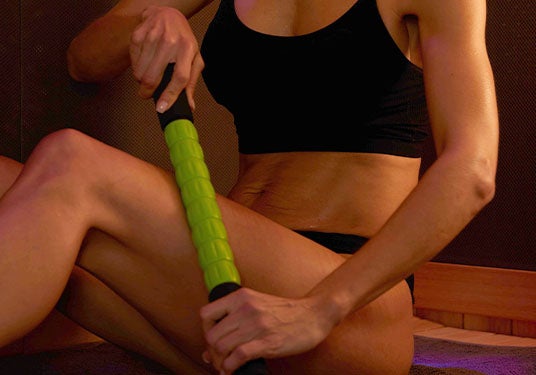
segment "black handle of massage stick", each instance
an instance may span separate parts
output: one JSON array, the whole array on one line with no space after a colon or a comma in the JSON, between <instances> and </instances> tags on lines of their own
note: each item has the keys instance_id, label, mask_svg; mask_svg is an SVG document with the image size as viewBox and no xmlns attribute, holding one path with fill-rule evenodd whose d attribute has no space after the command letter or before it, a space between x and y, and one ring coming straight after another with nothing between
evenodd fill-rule
<instances>
[{"instance_id":1,"label":"black handle of massage stick","mask_svg":"<svg viewBox=\"0 0 536 375\"><path fill-rule=\"evenodd\" d=\"M167 125L176 120L187 120L193 123L193 115L187 99L185 91L183 90L175 103L173 103L169 109L163 113L158 113L159 122L164 132ZM265 360L262 357L248 362L235 371L233 375L267 375L268 372ZM231 293L240 288L240 284L233 282L224 282L213 287L209 292L209 301L213 301ZM173 72L174 64L172 63L167 66L160 84L153 94L153 99L156 102L171 79Z\"/></svg>"}]
</instances>

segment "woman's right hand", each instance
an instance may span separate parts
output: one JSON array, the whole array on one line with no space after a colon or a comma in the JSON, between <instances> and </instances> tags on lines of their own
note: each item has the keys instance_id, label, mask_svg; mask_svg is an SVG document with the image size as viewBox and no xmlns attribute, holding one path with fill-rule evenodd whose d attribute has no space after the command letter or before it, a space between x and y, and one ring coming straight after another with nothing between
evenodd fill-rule
<instances>
[{"instance_id":1,"label":"woman's right hand","mask_svg":"<svg viewBox=\"0 0 536 375\"><path fill-rule=\"evenodd\" d=\"M165 112L185 88L191 109L195 108L193 97L194 90L204 65L199 49L199 45L187 19L181 12L174 8L158 6L150 6L141 14L141 22L132 34L129 52L134 76L140 84L139 95L143 98L151 98L154 91L160 83L164 70L169 63L175 63L175 69L170 82L157 101L156 107L158 112Z\"/></svg>"}]
</instances>

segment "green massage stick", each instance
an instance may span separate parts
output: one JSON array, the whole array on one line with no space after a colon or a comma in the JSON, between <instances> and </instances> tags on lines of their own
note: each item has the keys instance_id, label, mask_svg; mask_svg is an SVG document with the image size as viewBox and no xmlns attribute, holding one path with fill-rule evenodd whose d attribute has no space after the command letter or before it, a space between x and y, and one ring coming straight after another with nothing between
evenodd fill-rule
<instances>
[{"instance_id":1,"label":"green massage stick","mask_svg":"<svg viewBox=\"0 0 536 375\"><path fill-rule=\"evenodd\" d=\"M193 243L198 253L199 264L204 274L205 284L209 292L209 300L213 301L226 295L240 288L240 277L237 269L234 264L233 254L227 238L227 234L216 198L216 194L210 179L210 175L204 160L204 156L193 121L193 116L184 90L175 103L164 114L158 114L159 120L164 132L166 143L169 149L171 161L175 171L175 178L181 193L182 200L191 232ZM268 373L264 359L257 359L247 363L237 370L234 374L247 375L263 375ZM159 86L153 94L153 98L156 102L169 82L173 73L174 64L169 64Z\"/></svg>"}]
</instances>

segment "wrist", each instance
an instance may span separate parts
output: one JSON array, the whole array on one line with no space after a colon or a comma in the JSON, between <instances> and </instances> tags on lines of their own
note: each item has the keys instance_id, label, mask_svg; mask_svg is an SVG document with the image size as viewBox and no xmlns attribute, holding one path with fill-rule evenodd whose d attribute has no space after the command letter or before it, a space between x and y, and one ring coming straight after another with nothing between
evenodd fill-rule
<instances>
[{"instance_id":1,"label":"wrist","mask_svg":"<svg viewBox=\"0 0 536 375\"><path fill-rule=\"evenodd\" d=\"M330 330L341 322L346 316L350 310L344 298L328 291L324 290L318 290L314 289L306 296L310 301L312 308L321 316L326 326Z\"/></svg>"}]
</instances>

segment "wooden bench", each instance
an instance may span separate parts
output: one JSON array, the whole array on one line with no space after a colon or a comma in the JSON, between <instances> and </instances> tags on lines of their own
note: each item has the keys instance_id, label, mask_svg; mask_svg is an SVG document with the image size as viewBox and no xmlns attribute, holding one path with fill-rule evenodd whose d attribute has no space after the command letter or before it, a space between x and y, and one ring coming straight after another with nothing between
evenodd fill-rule
<instances>
[{"instance_id":1,"label":"wooden bench","mask_svg":"<svg viewBox=\"0 0 536 375\"><path fill-rule=\"evenodd\" d=\"M428 262L415 273L415 295L414 314L418 317L440 323L446 326L471 330L490 332L525 337L536 338L536 272L529 271L484 267L432 262Z\"/></svg>"}]
</instances>

